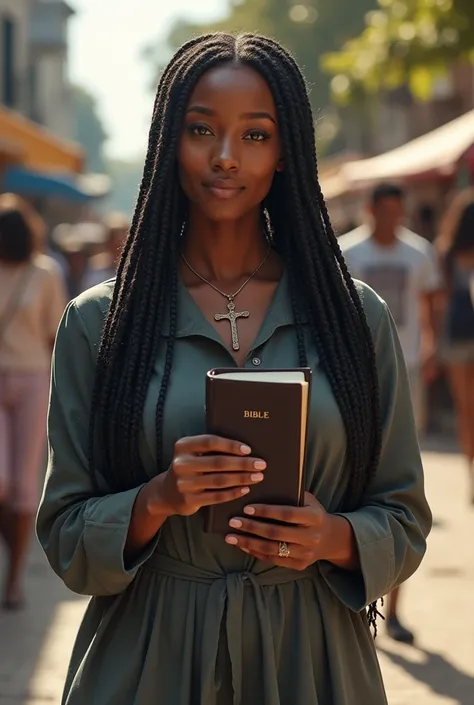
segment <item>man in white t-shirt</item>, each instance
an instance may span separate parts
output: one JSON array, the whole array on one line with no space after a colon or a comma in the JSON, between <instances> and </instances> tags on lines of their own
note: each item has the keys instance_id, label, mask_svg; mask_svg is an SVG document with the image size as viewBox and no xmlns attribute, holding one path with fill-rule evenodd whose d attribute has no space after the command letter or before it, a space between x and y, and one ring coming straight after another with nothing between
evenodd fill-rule
<instances>
[{"instance_id":1,"label":"man in white t-shirt","mask_svg":"<svg viewBox=\"0 0 474 705\"><path fill-rule=\"evenodd\" d=\"M373 192L370 204L370 224L364 225L340 238L339 243L352 276L368 284L385 300L396 323L409 374L416 422L420 434L424 429L425 423L424 382L431 379L435 373L436 331L436 297L442 286L442 279L434 248L429 242L402 226L404 215L404 192L396 185L384 184L377 187ZM413 633L401 625L397 615L398 589L389 596L387 632L397 640L412 643L414 639Z\"/></svg>"}]
</instances>

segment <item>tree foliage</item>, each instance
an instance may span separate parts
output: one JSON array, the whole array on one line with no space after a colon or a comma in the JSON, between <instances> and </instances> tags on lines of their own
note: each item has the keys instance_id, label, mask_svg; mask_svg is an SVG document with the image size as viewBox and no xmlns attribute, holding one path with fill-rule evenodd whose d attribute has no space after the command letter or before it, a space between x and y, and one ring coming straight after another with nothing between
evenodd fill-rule
<instances>
[{"instance_id":1,"label":"tree foliage","mask_svg":"<svg viewBox=\"0 0 474 705\"><path fill-rule=\"evenodd\" d=\"M108 174L111 180L112 186L110 194L100 207L104 211L110 210L119 211L131 217L134 209L143 170L144 155L139 155L134 159L125 160L109 158L104 154L104 146L107 139L107 133L98 111L97 102L93 95L86 89L82 87L74 86L73 91L73 114L75 125L74 139L82 146L86 155L86 169L91 172Z\"/></svg>"},{"instance_id":2,"label":"tree foliage","mask_svg":"<svg viewBox=\"0 0 474 705\"><path fill-rule=\"evenodd\" d=\"M72 89L72 110L75 130L74 133L74 138L84 149L86 156L86 166L89 171L97 173L103 173L106 168L103 151L104 144L107 138L107 134L98 112L96 98L86 89L75 85Z\"/></svg>"},{"instance_id":3,"label":"tree foliage","mask_svg":"<svg viewBox=\"0 0 474 705\"><path fill-rule=\"evenodd\" d=\"M294 54L303 70L310 87L312 104L316 114L329 103L330 91L330 78L321 71L320 63L322 55L340 48L345 42L363 29L365 13L375 7L377 0L294 0L232 0L229 5L227 15L220 21L209 24L194 24L181 19L172 28L166 40L170 48L175 49L192 36L211 31L256 31L276 38ZM156 51L155 63L159 65L162 61L162 47ZM327 120L323 126L329 127Z\"/></svg>"},{"instance_id":4,"label":"tree foliage","mask_svg":"<svg viewBox=\"0 0 474 705\"><path fill-rule=\"evenodd\" d=\"M334 97L340 102L349 102L362 92L375 92L382 89L392 89L404 84L409 85L413 94L420 99L429 99L435 78L445 73L448 66L459 59L474 59L474 0L378 0L379 8L367 14L365 30L358 36L347 42L339 52L328 53L323 59L323 68L334 76L331 84Z\"/></svg>"},{"instance_id":5,"label":"tree foliage","mask_svg":"<svg viewBox=\"0 0 474 705\"><path fill-rule=\"evenodd\" d=\"M133 160L109 159L107 163L107 172L111 178L112 182L112 190L110 195L107 200L106 206L108 210L119 211L131 218L134 210L137 198L143 170L144 156Z\"/></svg>"}]
</instances>

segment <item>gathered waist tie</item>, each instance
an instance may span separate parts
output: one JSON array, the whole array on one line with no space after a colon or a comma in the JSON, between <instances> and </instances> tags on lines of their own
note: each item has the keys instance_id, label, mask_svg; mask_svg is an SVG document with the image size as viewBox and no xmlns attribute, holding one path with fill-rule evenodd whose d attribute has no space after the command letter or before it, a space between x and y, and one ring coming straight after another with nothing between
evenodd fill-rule
<instances>
[{"instance_id":1,"label":"gathered waist tie","mask_svg":"<svg viewBox=\"0 0 474 705\"><path fill-rule=\"evenodd\" d=\"M267 586L276 586L315 577L315 569L309 568L303 572L276 566L260 573L242 572L223 573L210 571L160 553L155 552L144 566L144 570L152 570L169 577L209 585L210 591L205 618L205 637L202 641L202 662L201 666L202 680L201 703L213 702L215 690L215 674L221 625L225 611L227 640L232 673L233 705L242 705L242 679L243 673L242 660L243 631L242 619L245 587L253 589L261 632L263 651L263 677L265 684L265 702L261 705L279 705L278 683L269 615L261 588Z\"/></svg>"}]
</instances>

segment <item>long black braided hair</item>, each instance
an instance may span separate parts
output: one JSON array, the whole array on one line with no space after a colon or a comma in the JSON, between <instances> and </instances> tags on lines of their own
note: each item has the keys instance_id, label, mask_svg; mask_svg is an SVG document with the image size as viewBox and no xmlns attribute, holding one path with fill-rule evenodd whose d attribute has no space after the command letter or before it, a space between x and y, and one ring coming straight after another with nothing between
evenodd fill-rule
<instances>
[{"instance_id":1,"label":"long black braided hair","mask_svg":"<svg viewBox=\"0 0 474 705\"><path fill-rule=\"evenodd\" d=\"M343 508L357 508L377 468L381 444L381 429L374 347L359 295L347 269L330 221L318 178L313 117L303 77L293 58L274 40L250 34L236 36L220 33L198 37L185 44L174 56L161 77L155 102L144 171L134 217L118 270L116 283L99 350L91 414L90 471L100 467L111 487L118 491L136 486L145 479L137 445L145 399L160 341L164 317L170 319L163 379L156 409L156 438L158 463L162 457L162 425L165 400L172 367L178 313L177 284L180 237L186 216L186 202L179 183L177 153L186 107L197 81L207 70L224 63L240 63L256 69L268 83L275 101L285 160L285 172L276 174L270 193L263 205L269 238L281 254L290 277L300 364L306 365L306 352L299 310L306 307L310 330L345 424L350 475ZM375 626L376 604L369 609L369 621Z\"/></svg>"}]
</instances>

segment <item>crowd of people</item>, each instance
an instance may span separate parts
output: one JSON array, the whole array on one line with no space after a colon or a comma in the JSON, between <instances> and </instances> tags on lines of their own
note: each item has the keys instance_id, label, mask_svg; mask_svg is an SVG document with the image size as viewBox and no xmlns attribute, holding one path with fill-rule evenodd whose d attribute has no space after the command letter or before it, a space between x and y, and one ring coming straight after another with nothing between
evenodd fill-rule
<instances>
[{"instance_id":1,"label":"crowd of people","mask_svg":"<svg viewBox=\"0 0 474 705\"><path fill-rule=\"evenodd\" d=\"M374 189L368 207L368 222L338 239L352 275L369 284L387 303L396 324L409 375L416 425L421 437L426 431L427 389L442 371L446 373L457 419L460 447L466 458L469 500L474 506L474 189L463 190L454 195L440 223L433 243L404 226L406 218L404 192L398 185L382 184Z\"/></svg>"},{"instance_id":2,"label":"crowd of people","mask_svg":"<svg viewBox=\"0 0 474 705\"><path fill-rule=\"evenodd\" d=\"M449 376L452 395L457 412L460 442L467 461L470 501L474 504L474 230L474 190L459 194L454 200L446 215L434 244L404 226L406 218L403 190L398 185L382 184L374 189L369 205L368 222L340 238L339 242L352 275L370 285L387 303L395 322L408 371L416 425L419 436L423 436L426 430L427 390L444 366ZM398 612L399 587L390 594L388 601L387 631L396 640L413 644L414 634L400 623Z\"/></svg>"},{"instance_id":3,"label":"crowd of people","mask_svg":"<svg viewBox=\"0 0 474 705\"><path fill-rule=\"evenodd\" d=\"M51 237L52 248L49 253L60 263L63 274L68 298L73 299L85 290L114 276L121 252L126 239L129 227L129 221L125 216L119 213L109 213L98 222L83 222L75 224L63 224L54 228Z\"/></svg>"}]
</instances>

